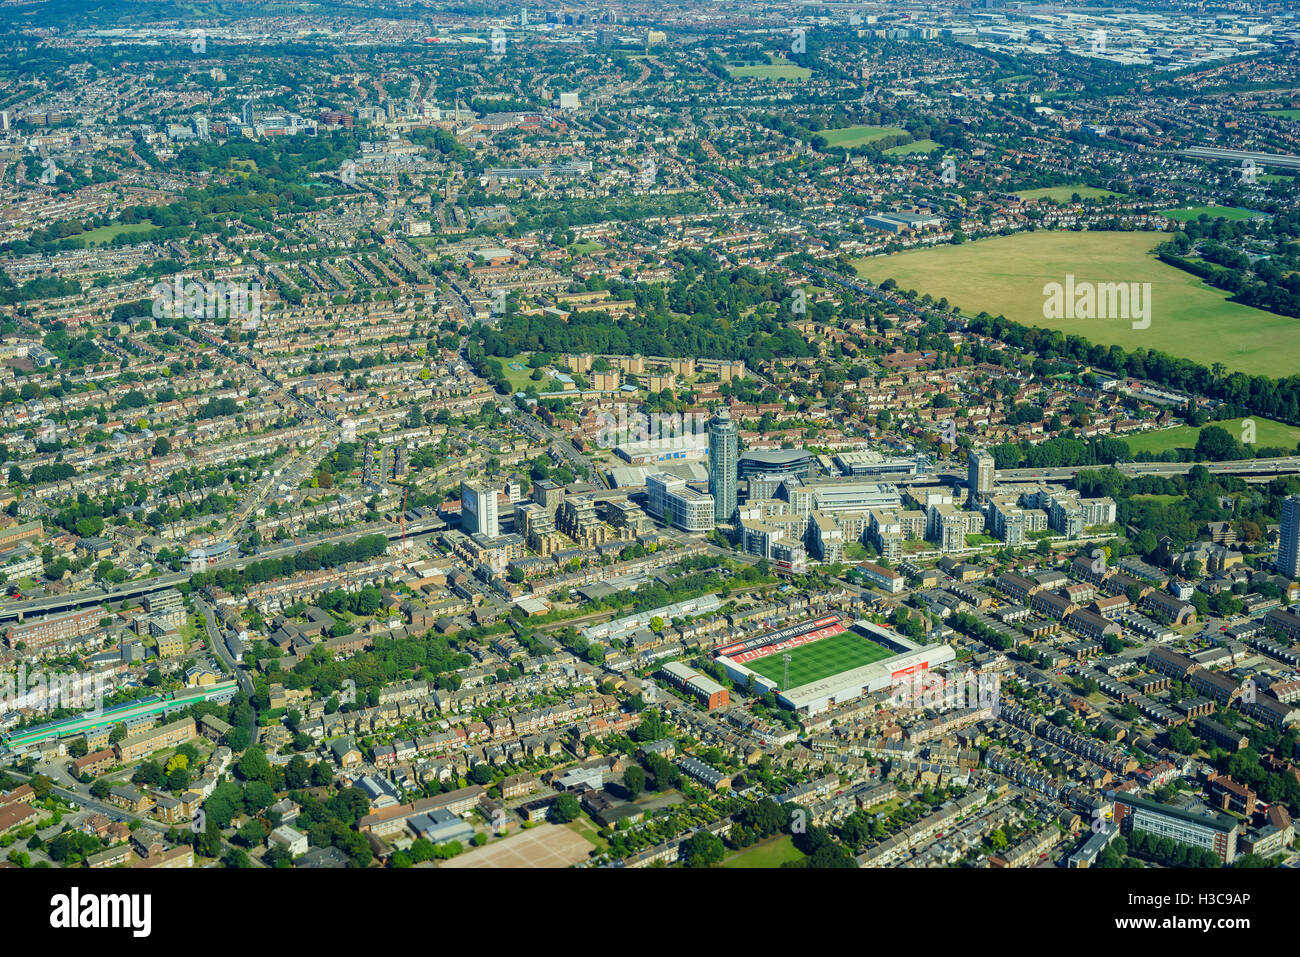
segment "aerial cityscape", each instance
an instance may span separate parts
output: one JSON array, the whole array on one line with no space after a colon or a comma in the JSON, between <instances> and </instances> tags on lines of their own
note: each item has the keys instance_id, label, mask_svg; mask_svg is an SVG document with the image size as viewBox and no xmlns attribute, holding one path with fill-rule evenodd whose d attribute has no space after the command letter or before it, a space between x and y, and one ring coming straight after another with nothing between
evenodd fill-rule
<instances>
[{"instance_id":1,"label":"aerial cityscape","mask_svg":"<svg viewBox=\"0 0 1300 957\"><path fill-rule=\"evenodd\" d=\"M0 0L0 869L1091 869L1142 872L1300 868L1300 54L1300 9L1279 0L725 2L714 0L547 2L190 0Z\"/></svg>"}]
</instances>

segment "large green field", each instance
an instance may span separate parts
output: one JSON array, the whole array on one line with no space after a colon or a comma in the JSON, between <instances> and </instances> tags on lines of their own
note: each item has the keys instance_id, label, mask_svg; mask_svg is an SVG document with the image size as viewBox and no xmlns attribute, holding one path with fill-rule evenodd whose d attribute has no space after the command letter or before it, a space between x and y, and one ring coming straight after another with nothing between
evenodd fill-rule
<instances>
[{"instance_id":1,"label":"large green field","mask_svg":"<svg viewBox=\"0 0 1300 957\"><path fill-rule=\"evenodd\" d=\"M161 228L151 223L145 222L133 224L115 224L99 227L80 234L79 238L85 241L87 245L100 245L108 243L120 235L129 233L140 234L143 242L144 235Z\"/></svg>"},{"instance_id":2,"label":"large green field","mask_svg":"<svg viewBox=\"0 0 1300 957\"><path fill-rule=\"evenodd\" d=\"M936 141L927 138L889 148L884 151L885 155L907 155L921 153L929 153L940 147Z\"/></svg>"},{"instance_id":3,"label":"large green field","mask_svg":"<svg viewBox=\"0 0 1300 957\"><path fill-rule=\"evenodd\" d=\"M785 61L777 61L767 65L733 66L727 67L731 77L737 79L805 80L813 73L810 69Z\"/></svg>"},{"instance_id":4,"label":"large green field","mask_svg":"<svg viewBox=\"0 0 1300 957\"><path fill-rule=\"evenodd\" d=\"M1172 428L1121 437L1133 453L1143 451L1158 453L1179 448L1195 448L1200 429L1192 426L1180 426ZM1257 416L1252 418L1255 426L1254 447L1294 449L1300 440L1300 429ZM1243 419L1232 419L1207 423L1224 429L1238 441L1244 441Z\"/></svg>"},{"instance_id":5,"label":"large green field","mask_svg":"<svg viewBox=\"0 0 1300 957\"><path fill-rule=\"evenodd\" d=\"M1284 109L1280 110L1267 111L1267 115L1284 119L1300 121L1300 109Z\"/></svg>"},{"instance_id":6,"label":"large green field","mask_svg":"<svg viewBox=\"0 0 1300 957\"><path fill-rule=\"evenodd\" d=\"M890 656L895 653L850 630L790 650L790 687L794 688L842 672L863 666ZM781 685L783 679L785 663L780 652L745 663L747 668Z\"/></svg>"},{"instance_id":7,"label":"large green field","mask_svg":"<svg viewBox=\"0 0 1300 957\"><path fill-rule=\"evenodd\" d=\"M1171 210L1165 211L1162 215L1180 222L1187 222L1199 219L1202 214L1207 215L1211 218L1220 218L1231 221L1240 221L1250 219L1261 214L1254 211L1235 207L1213 206L1199 206L1185 209Z\"/></svg>"},{"instance_id":8,"label":"large green field","mask_svg":"<svg viewBox=\"0 0 1300 957\"><path fill-rule=\"evenodd\" d=\"M830 147L851 148L867 144L887 136L898 135L905 135L906 131L897 127L888 127L861 125L855 125L837 129L826 129L818 132Z\"/></svg>"},{"instance_id":9,"label":"large green field","mask_svg":"<svg viewBox=\"0 0 1300 957\"><path fill-rule=\"evenodd\" d=\"M1089 199L1108 198L1122 195L1109 190L1079 184L1019 191L1015 194L1023 199L1030 200L1046 199L1058 203L1070 202L1076 193L1083 200Z\"/></svg>"},{"instance_id":10,"label":"large green field","mask_svg":"<svg viewBox=\"0 0 1300 957\"><path fill-rule=\"evenodd\" d=\"M1154 349L1191 359L1208 367L1220 361L1227 369L1279 377L1294 374L1300 366L1300 321L1227 301L1227 293L1205 285L1199 278L1158 261L1149 251L1166 238L1152 232L1036 231L956 245L945 245L856 261L859 274L877 283L892 277L901 288L946 298L969 315L983 311L1027 325L1056 329L1085 337L1095 344ZM1151 283L1151 319L1149 328L1135 330L1130 320L1044 318L1045 283L1064 283L1068 274L1077 282L1118 283Z\"/></svg>"},{"instance_id":11,"label":"large green field","mask_svg":"<svg viewBox=\"0 0 1300 957\"><path fill-rule=\"evenodd\" d=\"M805 855L794 847L792 838L789 834L771 838L735 853L724 859L721 866L725 868L747 869L768 868L779 868L785 863L801 860Z\"/></svg>"},{"instance_id":12,"label":"large green field","mask_svg":"<svg viewBox=\"0 0 1300 957\"><path fill-rule=\"evenodd\" d=\"M529 355L525 354L520 354L510 358L499 358L506 379L515 391L524 391L531 385L536 387L540 393L559 388L559 384L547 376L540 381L534 381L531 377L532 369L528 367ZM512 369L512 363L524 367L520 369Z\"/></svg>"}]
</instances>

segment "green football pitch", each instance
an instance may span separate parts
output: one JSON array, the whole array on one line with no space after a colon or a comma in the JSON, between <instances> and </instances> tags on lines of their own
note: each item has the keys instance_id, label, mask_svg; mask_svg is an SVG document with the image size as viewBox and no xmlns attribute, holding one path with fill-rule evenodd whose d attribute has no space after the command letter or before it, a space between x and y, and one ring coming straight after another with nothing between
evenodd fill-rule
<instances>
[{"instance_id":1,"label":"green football pitch","mask_svg":"<svg viewBox=\"0 0 1300 957\"><path fill-rule=\"evenodd\" d=\"M794 688L839 673L854 669L891 656L894 652L874 643L851 631L842 633L798 647L788 652L791 656L789 688ZM778 652L767 656L747 662L745 667L782 685L785 664L782 653Z\"/></svg>"}]
</instances>

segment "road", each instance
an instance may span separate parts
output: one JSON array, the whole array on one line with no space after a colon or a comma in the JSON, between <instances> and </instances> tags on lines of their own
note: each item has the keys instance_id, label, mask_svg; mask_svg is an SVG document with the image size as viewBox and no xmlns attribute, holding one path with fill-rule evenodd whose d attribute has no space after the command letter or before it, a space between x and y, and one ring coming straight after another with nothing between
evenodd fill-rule
<instances>
[{"instance_id":1,"label":"road","mask_svg":"<svg viewBox=\"0 0 1300 957\"><path fill-rule=\"evenodd\" d=\"M1300 156L1220 148L1194 147L1182 151L1182 155L1196 159L1223 160L1241 163L1251 162L1256 166L1268 166L1295 169L1300 169Z\"/></svg>"},{"instance_id":2,"label":"road","mask_svg":"<svg viewBox=\"0 0 1300 957\"><path fill-rule=\"evenodd\" d=\"M1070 479L1081 471L1112 468L1130 477L1151 475L1165 477L1187 474L1195 465L1203 465L1210 474L1264 477L1270 477L1300 473L1300 456L1268 458L1214 462L1137 463L1119 463L1109 466L1101 465L1051 469L1035 468L997 470L994 478L1003 481L1025 481L1030 480L1061 481Z\"/></svg>"},{"instance_id":3,"label":"road","mask_svg":"<svg viewBox=\"0 0 1300 957\"><path fill-rule=\"evenodd\" d=\"M223 664L227 671L235 677L243 691L251 698L254 690L252 682L246 670L231 658L211 606L196 594L193 599L196 607L203 616L207 628L209 649Z\"/></svg>"},{"instance_id":4,"label":"road","mask_svg":"<svg viewBox=\"0 0 1300 957\"><path fill-rule=\"evenodd\" d=\"M88 786L71 783L71 779L61 764L54 764L38 767L37 773L45 775L55 782L52 788L52 793L75 806L102 814L114 820L125 822L135 820L162 836L168 830L158 822L143 816L137 815L124 809L98 800L90 794ZM32 776L11 768L6 769L6 773L29 782ZM58 780L69 781L69 786L59 785ZM84 788L85 793L76 789Z\"/></svg>"},{"instance_id":5,"label":"road","mask_svg":"<svg viewBox=\"0 0 1300 957\"><path fill-rule=\"evenodd\" d=\"M549 428L542 421L532 414L521 411L511 403L505 405L508 415L525 431L540 441L548 441L550 448L568 462L577 475L584 477L593 484L608 488L608 482L603 472L573 446L567 438Z\"/></svg>"},{"instance_id":6,"label":"road","mask_svg":"<svg viewBox=\"0 0 1300 957\"><path fill-rule=\"evenodd\" d=\"M1146 475L1170 476L1187 473L1195 464L1204 464L1211 474L1242 475L1259 478L1300 473L1300 455L1279 458L1238 460L1213 463L1128 463L1111 466L1129 476ZM806 264L798 270L832 285L864 295L895 308L923 317L933 311L901 297L884 292L874 285ZM995 477L1006 481L1025 480L1067 480L1082 470L1108 466L1085 466L1076 468L1052 469L1021 469L999 470ZM1269 154L1247 154L1229 150L1213 150L1205 152L1246 156L1265 157ZM1273 165L1283 165L1277 160L1291 160L1300 165L1300 157L1272 156ZM940 473L950 476L957 473Z\"/></svg>"},{"instance_id":7,"label":"road","mask_svg":"<svg viewBox=\"0 0 1300 957\"><path fill-rule=\"evenodd\" d=\"M281 483L295 489L314 468L315 462L329 453L342 437L342 430L331 418L305 399L286 390L283 385L257 368L254 355L247 347L231 349L230 362L243 364L248 374L261 384L263 390L298 406L305 420L317 420L328 430L324 438L303 448L292 449L268 471L268 475L248 490L240 504L231 514L224 528L224 537L228 539L247 521L261 502ZM222 347L226 345L209 329L195 328L195 335L201 340Z\"/></svg>"},{"instance_id":8,"label":"road","mask_svg":"<svg viewBox=\"0 0 1300 957\"><path fill-rule=\"evenodd\" d=\"M52 793L76 807L102 814L115 821L126 823L134 821L163 839L173 825L184 831L190 828L191 824L166 825L151 818L137 814L99 800L89 793L89 786L73 781L64 764L59 762L38 767L37 772L51 778L53 782ZM226 850L236 849L224 832L221 837L221 847ZM6 773L24 780L30 780L31 776L13 769L6 769ZM252 867L265 867L259 860L249 857ZM67 786L60 785L60 781L67 782Z\"/></svg>"}]
</instances>

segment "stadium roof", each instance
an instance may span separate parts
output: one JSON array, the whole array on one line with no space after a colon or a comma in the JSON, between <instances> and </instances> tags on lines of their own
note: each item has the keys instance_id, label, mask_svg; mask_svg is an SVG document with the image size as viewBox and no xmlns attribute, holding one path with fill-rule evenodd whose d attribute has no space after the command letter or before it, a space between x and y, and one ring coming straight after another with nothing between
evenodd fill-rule
<instances>
[{"instance_id":1,"label":"stadium roof","mask_svg":"<svg viewBox=\"0 0 1300 957\"><path fill-rule=\"evenodd\" d=\"M868 693L889 687L893 673L924 664L928 668L956 659L953 649L945 644L937 644L902 654L889 657L860 667L784 691L777 696L795 710L807 709L814 713L829 707L829 700L846 701Z\"/></svg>"},{"instance_id":2,"label":"stadium roof","mask_svg":"<svg viewBox=\"0 0 1300 957\"><path fill-rule=\"evenodd\" d=\"M806 449L777 449L775 450L749 450L742 453L739 457L739 461L755 462L767 465L779 465L797 462L813 457Z\"/></svg>"}]
</instances>

